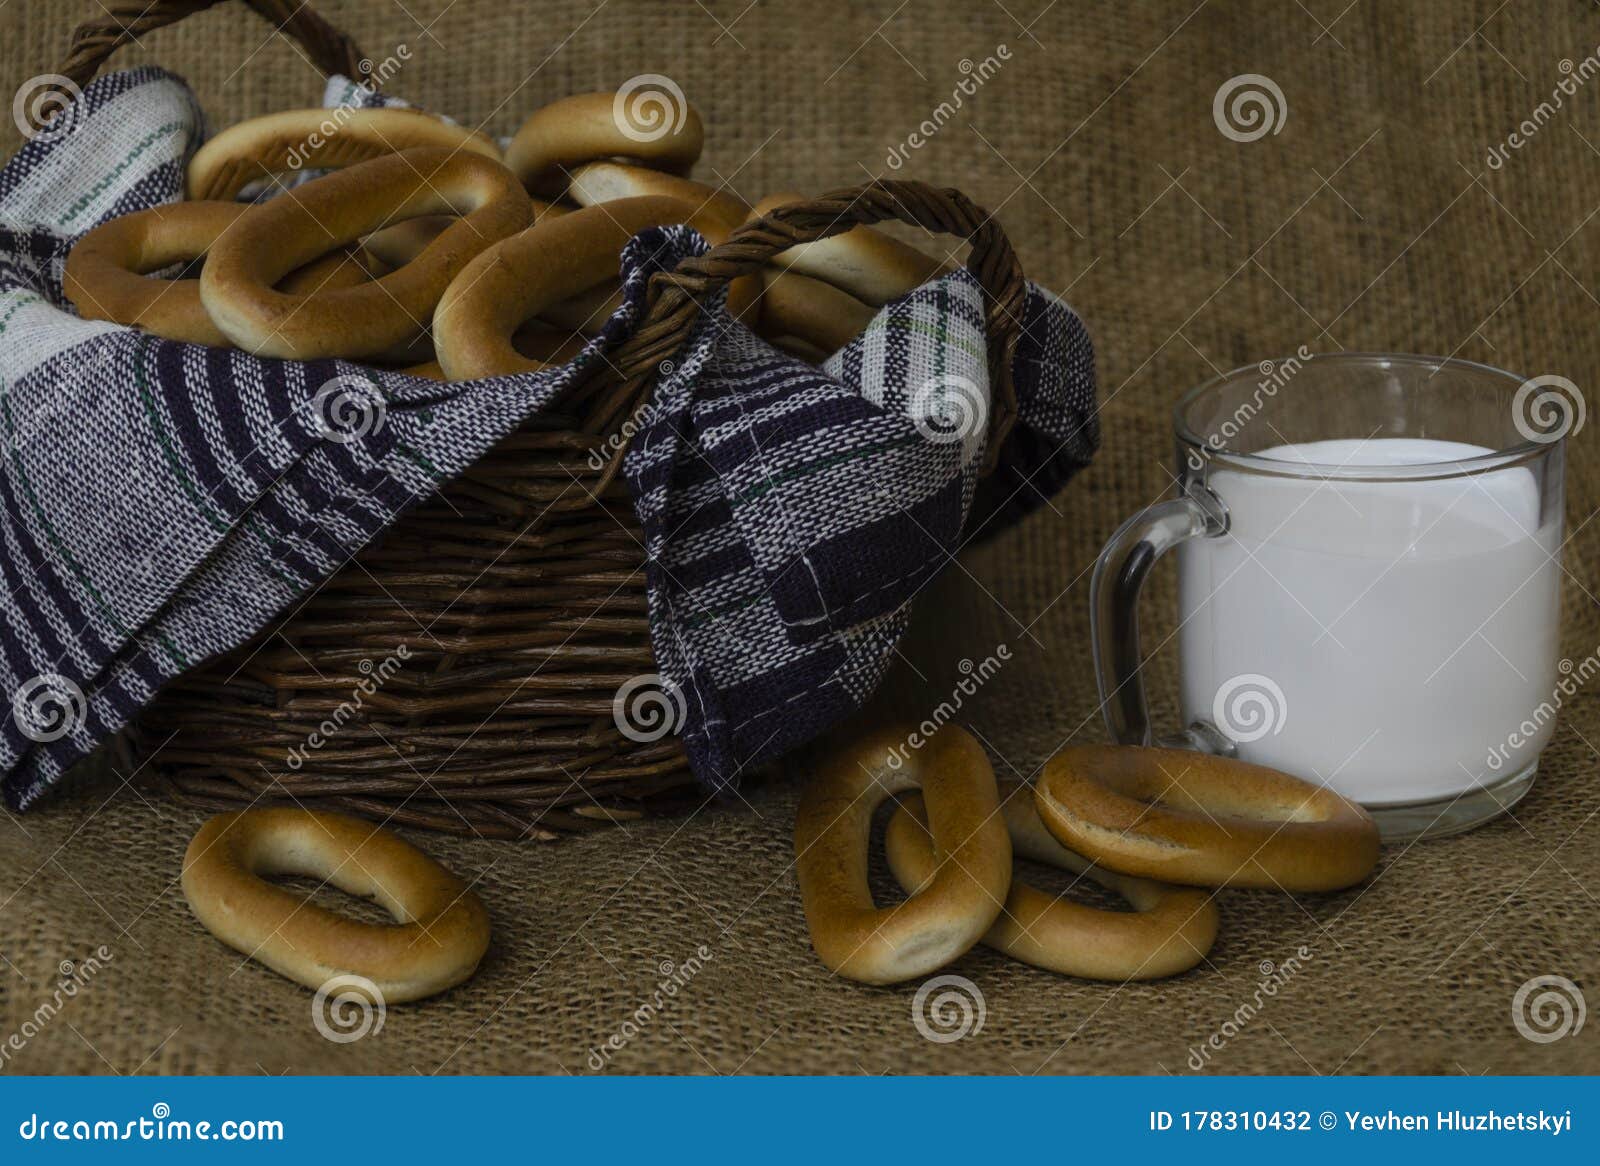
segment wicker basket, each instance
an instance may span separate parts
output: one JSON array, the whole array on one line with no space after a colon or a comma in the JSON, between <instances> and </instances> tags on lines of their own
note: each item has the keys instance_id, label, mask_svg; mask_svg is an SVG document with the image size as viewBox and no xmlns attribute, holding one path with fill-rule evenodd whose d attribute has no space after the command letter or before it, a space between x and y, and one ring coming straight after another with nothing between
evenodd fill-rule
<instances>
[{"instance_id":1,"label":"wicker basket","mask_svg":"<svg viewBox=\"0 0 1600 1166\"><path fill-rule=\"evenodd\" d=\"M464 476L422 503L257 639L172 683L149 708L128 741L160 785L186 803L222 809L277 801L370 814L399 824L487 837L547 839L672 807L693 794L691 773L676 739L641 744L621 735L612 706L619 685L654 668L647 621L641 534L618 470L626 443L623 423L652 389L652 373L686 341L704 297L733 278L757 271L779 250L867 223L895 219L970 241L969 268L986 291L992 406L990 449L998 447L1016 414L1009 369L1025 286L1016 258L997 224L960 194L915 183L879 181L787 207L738 231L711 253L652 279L646 318L596 373L482 459ZM119 7L79 28L61 73L85 85L120 44L219 1L162 0ZM299 0L248 0L248 5L300 42L322 71L361 76L361 53ZM305 745L330 717L339 727L312 753ZM361 708L352 714L349 697L364 680ZM404 666L385 666L403 643Z\"/></svg>"}]
</instances>

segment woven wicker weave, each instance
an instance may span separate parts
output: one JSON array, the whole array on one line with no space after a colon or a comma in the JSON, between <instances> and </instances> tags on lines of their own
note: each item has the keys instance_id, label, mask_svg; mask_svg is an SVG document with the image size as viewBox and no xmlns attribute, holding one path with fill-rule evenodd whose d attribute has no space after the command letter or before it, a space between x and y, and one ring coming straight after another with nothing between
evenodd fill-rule
<instances>
[{"instance_id":1,"label":"woven wicker weave","mask_svg":"<svg viewBox=\"0 0 1600 1166\"><path fill-rule=\"evenodd\" d=\"M623 423L652 390L652 374L685 343L705 297L734 277L754 273L783 248L890 218L970 241L969 268L986 291L993 410L990 449L996 449L1016 416L1009 367L1025 285L1016 258L998 225L957 191L884 180L791 205L741 229L710 253L652 279L646 318L594 375L479 461L467 474L415 509L255 641L176 681L152 704L128 740L160 784L187 803L223 809L290 799L301 805L371 814L399 824L488 837L546 839L667 808L682 800L692 779L676 739L641 744L623 736L614 723L613 700L622 683L653 668L646 609L642 539L619 469L626 438ZM122 43L219 1L167 0L113 9L79 28L61 73L84 85ZM352 43L296 0L248 0L249 6L299 41L321 70L363 76L362 56ZM308 754L306 741L331 717L339 728ZM359 712L351 710L350 695L365 680ZM404 644L404 667L384 667Z\"/></svg>"}]
</instances>

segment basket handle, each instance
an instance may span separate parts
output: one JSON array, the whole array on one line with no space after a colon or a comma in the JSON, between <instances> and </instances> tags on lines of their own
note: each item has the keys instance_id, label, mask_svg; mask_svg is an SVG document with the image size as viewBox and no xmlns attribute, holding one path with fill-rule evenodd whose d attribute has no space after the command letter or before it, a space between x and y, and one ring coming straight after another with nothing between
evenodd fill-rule
<instances>
[{"instance_id":1,"label":"basket handle","mask_svg":"<svg viewBox=\"0 0 1600 1166\"><path fill-rule=\"evenodd\" d=\"M958 191L914 181L878 179L859 186L837 190L817 198L783 205L760 219L742 226L703 256L686 258L673 271L657 273L650 281L646 312L634 334L621 344L607 365L623 374L623 384L607 405L637 400L647 393L662 362L674 358L696 325L703 300L735 278L756 273L783 249L836 235L859 225L894 220L966 239L972 246L966 266L984 291L991 403L984 473L991 471L1018 412L1011 372L1012 359L1021 330L1026 284L1021 266L1005 234L993 217ZM621 465L620 449L604 475L608 481ZM614 409L601 408L601 416L614 416Z\"/></svg>"},{"instance_id":2,"label":"basket handle","mask_svg":"<svg viewBox=\"0 0 1600 1166\"><path fill-rule=\"evenodd\" d=\"M74 31L66 58L56 72L81 88L89 83L118 49L143 34L174 23L222 2L218 0L123 0L84 20ZM356 79L364 75L361 64L364 58L354 42L299 0L244 0L250 8L300 44L317 67L326 75L338 72ZM30 115L34 106L45 108L39 103L30 103Z\"/></svg>"}]
</instances>

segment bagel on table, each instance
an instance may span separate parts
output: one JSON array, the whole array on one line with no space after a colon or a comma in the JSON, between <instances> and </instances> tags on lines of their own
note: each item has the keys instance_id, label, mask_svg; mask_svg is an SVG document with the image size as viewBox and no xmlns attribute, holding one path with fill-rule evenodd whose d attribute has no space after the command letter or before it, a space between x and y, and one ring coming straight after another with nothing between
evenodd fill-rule
<instances>
[{"instance_id":1,"label":"bagel on table","mask_svg":"<svg viewBox=\"0 0 1600 1166\"><path fill-rule=\"evenodd\" d=\"M694 107L661 94L667 100L653 104L651 92L608 91L575 95L550 103L531 114L505 150L506 163L532 194L556 198L566 188L571 172L584 163L626 157L659 169L684 175L699 157L705 141L702 122Z\"/></svg>"},{"instance_id":2,"label":"bagel on table","mask_svg":"<svg viewBox=\"0 0 1600 1166\"><path fill-rule=\"evenodd\" d=\"M213 247L199 278L202 304L219 330L240 348L258 355L303 359L323 357L370 358L419 342L449 282L484 248L525 228L532 216L528 198L509 171L497 163L472 152L422 148L376 158L331 173L254 206ZM443 211L462 215L406 265L363 286L301 295L286 294L273 288L285 274L333 246L351 243L397 220Z\"/></svg>"},{"instance_id":3,"label":"bagel on table","mask_svg":"<svg viewBox=\"0 0 1600 1166\"><path fill-rule=\"evenodd\" d=\"M963 729L947 724L915 751L906 748L911 726L892 726L869 734L823 761L805 783L796 813L795 840L798 881L813 946L826 967L851 979L886 985L930 974L970 949L987 933L1001 913L1012 879L1012 850L992 769L979 743ZM868 882L868 851L873 810L891 795L915 789L922 791L936 848L945 859L908 899L884 909L874 904Z\"/></svg>"},{"instance_id":4,"label":"bagel on table","mask_svg":"<svg viewBox=\"0 0 1600 1166\"><path fill-rule=\"evenodd\" d=\"M234 198L247 184L297 170L335 169L420 146L470 152L500 162L501 150L485 135L415 109L399 108L363 109L346 107L288 110L243 121L214 136L197 151L187 167L185 183L189 200L222 200Z\"/></svg>"},{"instance_id":5,"label":"bagel on table","mask_svg":"<svg viewBox=\"0 0 1600 1166\"><path fill-rule=\"evenodd\" d=\"M1122 874L1196 886L1274 888L1290 892L1338 890L1362 881L1375 868L1379 855L1379 831L1363 807L1329 789L1256 764L1188 750L1101 745L1064 748L1047 762L1035 787L1036 806L1045 827L1066 847Z\"/></svg>"},{"instance_id":6,"label":"bagel on table","mask_svg":"<svg viewBox=\"0 0 1600 1166\"><path fill-rule=\"evenodd\" d=\"M580 210L533 227L493 245L468 263L443 295L432 323L438 361L451 381L541 370L548 365L519 353L512 343L513 333L525 323L616 275L620 250L627 240L647 228L687 223L715 242L726 236L719 220L673 198L648 197L622 200ZM728 309L735 314L753 311L759 300L759 283L747 276L729 284Z\"/></svg>"},{"instance_id":7,"label":"bagel on table","mask_svg":"<svg viewBox=\"0 0 1600 1166\"><path fill-rule=\"evenodd\" d=\"M1031 790L1019 782L1002 782L999 787L1000 804L1015 855L1087 877L1126 899L1135 909L1131 912L1101 910L1045 893L1013 876L1004 909L980 942L1020 961L1065 975L1121 982L1154 979L1180 974L1201 962L1218 936L1219 912L1209 892L1122 875L1104 869L1062 846L1045 828L1035 807ZM890 868L908 894L913 894L933 877L938 865L922 796L910 795L890 820L884 840Z\"/></svg>"},{"instance_id":8,"label":"bagel on table","mask_svg":"<svg viewBox=\"0 0 1600 1166\"><path fill-rule=\"evenodd\" d=\"M187 848L180 879L184 895L203 926L224 943L308 988L319 989L337 976L361 976L375 984L385 1004L415 1000L444 991L472 976L486 951L490 936L489 917L477 895L461 880L398 836L369 822L341 814L276 807L221 814L204 823ZM266 880L283 874L319 877L354 896L374 899L395 918L394 924L371 924L340 915Z\"/></svg>"}]
</instances>

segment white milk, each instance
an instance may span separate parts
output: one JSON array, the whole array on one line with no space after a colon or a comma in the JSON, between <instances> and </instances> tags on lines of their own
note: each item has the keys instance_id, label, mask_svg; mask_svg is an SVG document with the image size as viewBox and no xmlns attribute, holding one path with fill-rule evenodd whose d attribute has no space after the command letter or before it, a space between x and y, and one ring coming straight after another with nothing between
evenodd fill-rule
<instances>
[{"instance_id":1,"label":"white milk","mask_svg":"<svg viewBox=\"0 0 1600 1166\"><path fill-rule=\"evenodd\" d=\"M1550 737L1551 724L1514 748L1507 743L1555 687L1558 625L1559 514L1541 518L1533 473L1518 468L1430 481L1369 483L1217 471L1208 481L1230 510L1229 534L1187 541L1178 549L1183 713L1187 722L1204 719L1235 739L1240 757L1324 783L1369 805L1439 799L1512 776L1533 762ZM1476 446L1419 439L1326 440L1263 451L1256 456L1323 465L1395 465L1457 460L1492 452Z\"/></svg>"}]
</instances>

